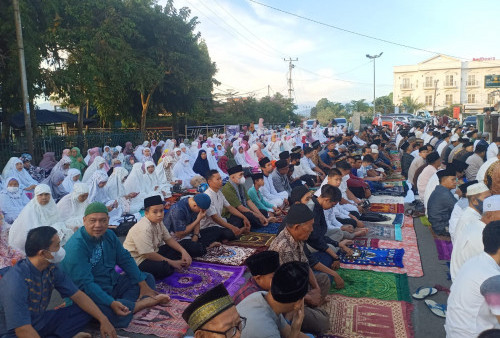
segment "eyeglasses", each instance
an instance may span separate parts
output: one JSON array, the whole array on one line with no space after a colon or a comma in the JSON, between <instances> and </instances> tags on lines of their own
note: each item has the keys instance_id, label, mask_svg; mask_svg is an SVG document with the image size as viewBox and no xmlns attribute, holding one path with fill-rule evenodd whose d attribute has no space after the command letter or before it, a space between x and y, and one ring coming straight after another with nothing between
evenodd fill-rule
<instances>
[{"instance_id":1,"label":"eyeglasses","mask_svg":"<svg viewBox=\"0 0 500 338\"><path fill-rule=\"evenodd\" d=\"M225 336L226 338L230 338L234 337L237 333L238 331L241 332L245 328L247 319L244 317L240 317L240 321L237 326L232 327L227 330L223 332L204 329L199 329L200 331L204 331L221 335Z\"/></svg>"}]
</instances>

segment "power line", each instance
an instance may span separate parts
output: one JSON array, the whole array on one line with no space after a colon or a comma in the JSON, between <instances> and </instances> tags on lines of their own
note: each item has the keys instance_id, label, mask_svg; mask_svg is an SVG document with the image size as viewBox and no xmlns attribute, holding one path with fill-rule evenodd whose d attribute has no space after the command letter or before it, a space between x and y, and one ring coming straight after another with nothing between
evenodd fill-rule
<instances>
[{"instance_id":1,"label":"power line","mask_svg":"<svg viewBox=\"0 0 500 338\"><path fill-rule=\"evenodd\" d=\"M439 54L448 56L459 59L468 60L466 58L455 56L448 54L417 47L412 46L388 40L365 34L357 32L336 26L313 19L278 8L265 4L255 0L247 0L264 7L289 15L308 21L324 26L355 35L378 41L402 47L412 49L429 53L434 54Z\"/></svg>"}]
</instances>

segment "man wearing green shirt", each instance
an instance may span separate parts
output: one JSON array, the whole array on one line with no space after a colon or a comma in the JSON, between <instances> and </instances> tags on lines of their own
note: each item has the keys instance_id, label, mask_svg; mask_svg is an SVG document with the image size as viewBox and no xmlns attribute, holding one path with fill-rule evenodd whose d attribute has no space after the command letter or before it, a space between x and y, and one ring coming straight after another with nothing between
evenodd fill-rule
<instances>
[{"instance_id":1,"label":"man wearing green shirt","mask_svg":"<svg viewBox=\"0 0 500 338\"><path fill-rule=\"evenodd\" d=\"M122 245L120 241L112 231L108 229L109 216L105 205L95 201L87 207L83 217L84 225L70 239L65 245L66 255L60 266L70 276L74 283L92 299L115 327L119 328L127 327L131 320L133 314L143 309L168 302L170 298L164 294L159 294L154 290L155 282L152 275L141 272L130 254ZM114 266L118 266L125 272L119 275Z\"/></svg>"}]
</instances>

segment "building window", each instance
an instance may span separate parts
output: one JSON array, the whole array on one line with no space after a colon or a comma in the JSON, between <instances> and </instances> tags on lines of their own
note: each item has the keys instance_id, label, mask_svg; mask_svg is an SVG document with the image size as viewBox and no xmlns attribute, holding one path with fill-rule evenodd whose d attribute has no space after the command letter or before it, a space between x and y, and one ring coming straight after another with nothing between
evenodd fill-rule
<instances>
[{"instance_id":1,"label":"building window","mask_svg":"<svg viewBox=\"0 0 500 338\"><path fill-rule=\"evenodd\" d=\"M495 95L493 93L489 93L488 96L488 104L491 105L495 104L496 103L495 100Z\"/></svg>"},{"instance_id":2,"label":"building window","mask_svg":"<svg viewBox=\"0 0 500 338\"><path fill-rule=\"evenodd\" d=\"M453 94L446 94L445 99L445 104L448 105L452 105L453 103Z\"/></svg>"},{"instance_id":3,"label":"building window","mask_svg":"<svg viewBox=\"0 0 500 338\"><path fill-rule=\"evenodd\" d=\"M432 95L428 95L426 96L425 97L425 102L426 106L431 106L432 104Z\"/></svg>"},{"instance_id":4,"label":"building window","mask_svg":"<svg viewBox=\"0 0 500 338\"><path fill-rule=\"evenodd\" d=\"M428 88L433 87L433 78L431 77L425 77L425 83L424 87Z\"/></svg>"},{"instance_id":5,"label":"building window","mask_svg":"<svg viewBox=\"0 0 500 338\"><path fill-rule=\"evenodd\" d=\"M402 81L402 89L410 89L410 79L408 78L403 78Z\"/></svg>"},{"instance_id":6,"label":"building window","mask_svg":"<svg viewBox=\"0 0 500 338\"><path fill-rule=\"evenodd\" d=\"M468 75L467 82L467 86L476 86L477 84L475 77L475 75Z\"/></svg>"},{"instance_id":7,"label":"building window","mask_svg":"<svg viewBox=\"0 0 500 338\"><path fill-rule=\"evenodd\" d=\"M475 94L468 94L468 103L476 103L476 101Z\"/></svg>"},{"instance_id":8,"label":"building window","mask_svg":"<svg viewBox=\"0 0 500 338\"><path fill-rule=\"evenodd\" d=\"M454 75L446 75L445 84L445 86L452 86L454 85L453 76Z\"/></svg>"}]
</instances>

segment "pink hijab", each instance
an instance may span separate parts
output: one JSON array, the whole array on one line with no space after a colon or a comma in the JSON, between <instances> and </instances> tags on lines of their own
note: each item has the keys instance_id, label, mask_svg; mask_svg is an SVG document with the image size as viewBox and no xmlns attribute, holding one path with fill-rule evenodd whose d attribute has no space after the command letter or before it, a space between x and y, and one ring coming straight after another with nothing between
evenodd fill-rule
<instances>
[{"instance_id":1,"label":"pink hijab","mask_svg":"<svg viewBox=\"0 0 500 338\"><path fill-rule=\"evenodd\" d=\"M243 147L246 161L248 161L246 162L254 168L252 169L259 169L259 164L253 160L251 156L249 155L247 151L248 147L248 143L244 144L242 144L241 147Z\"/></svg>"}]
</instances>

